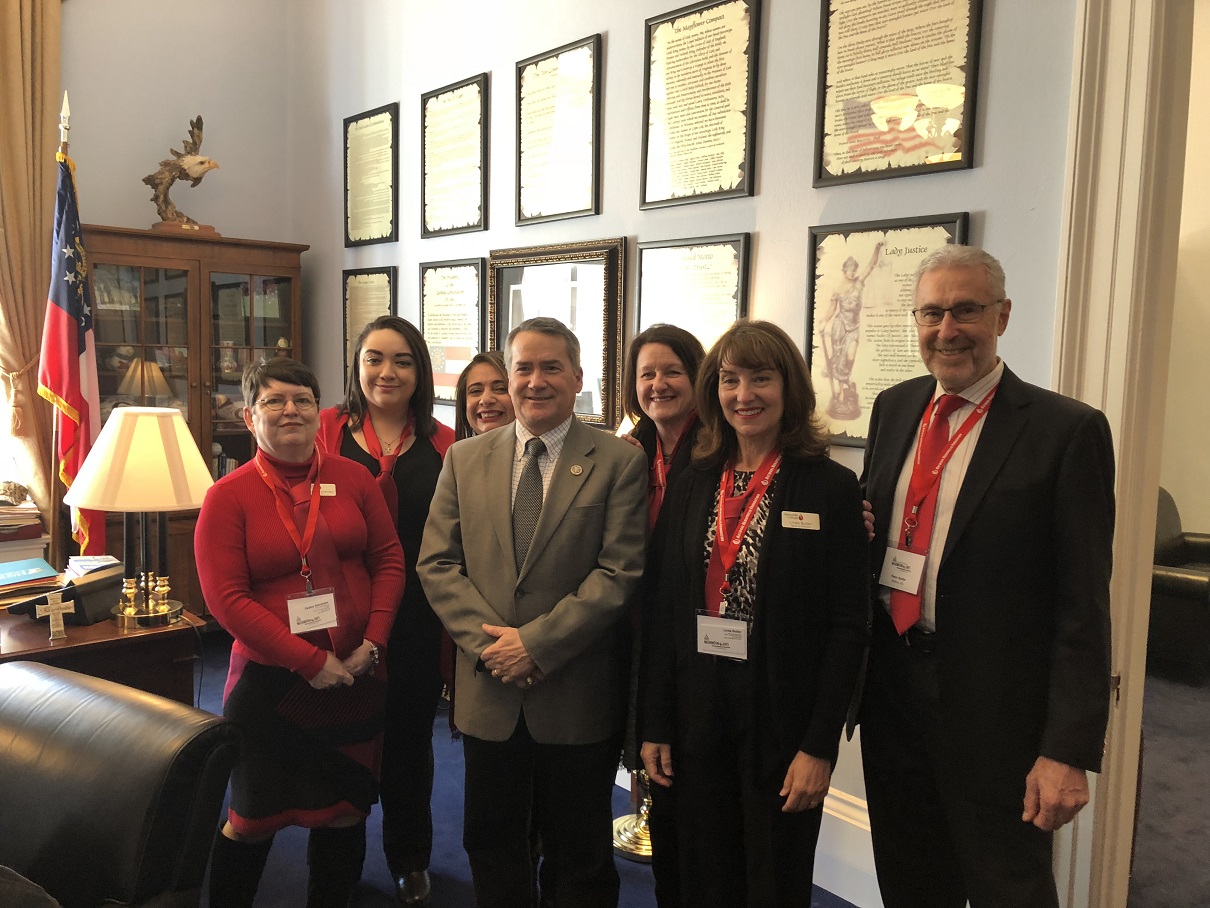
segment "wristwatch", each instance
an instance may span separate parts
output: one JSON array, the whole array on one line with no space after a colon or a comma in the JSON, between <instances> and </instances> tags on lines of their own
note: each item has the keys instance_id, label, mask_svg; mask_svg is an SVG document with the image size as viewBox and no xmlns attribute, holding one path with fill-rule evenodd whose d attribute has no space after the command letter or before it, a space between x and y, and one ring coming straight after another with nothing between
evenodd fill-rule
<instances>
[{"instance_id":1,"label":"wristwatch","mask_svg":"<svg viewBox=\"0 0 1210 908\"><path fill-rule=\"evenodd\" d=\"M380 655L377 645L371 641L367 641L370 647L371 665L375 668L379 665Z\"/></svg>"}]
</instances>

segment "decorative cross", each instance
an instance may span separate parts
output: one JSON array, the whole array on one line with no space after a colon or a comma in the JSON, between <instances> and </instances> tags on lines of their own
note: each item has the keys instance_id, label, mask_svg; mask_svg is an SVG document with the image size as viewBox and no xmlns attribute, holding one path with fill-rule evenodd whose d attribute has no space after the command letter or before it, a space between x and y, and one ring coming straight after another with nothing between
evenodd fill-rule
<instances>
[{"instance_id":1,"label":"decorative cross","mask_svg":"<svg viewBox=\"0 0 1210 908\"><path fill-rule=\"evenodd\" d=\"M49 639L53 640L66 638L63 614L75 611L75 602L63 602L63 591L51 591L46 594L47 604L39 604L36 608L37 617L50 616L50 632Z\"/></svg>"}]
</instances>

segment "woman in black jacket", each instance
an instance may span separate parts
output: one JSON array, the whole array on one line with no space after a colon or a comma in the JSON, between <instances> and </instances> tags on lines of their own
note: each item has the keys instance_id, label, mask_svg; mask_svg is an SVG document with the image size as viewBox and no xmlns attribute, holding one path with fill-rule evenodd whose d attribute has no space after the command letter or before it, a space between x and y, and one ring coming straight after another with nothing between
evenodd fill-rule
<instances>
[{"instance_id":1,"label":"woman in black jacket","mask_svg":"<svg viewBox=\"0 0 1210 908\"><path fill-rule=\"evenodd\" d=\"M856 476L826 457L826 433L814 413L815 397L804 360L788 336L772 323L738 320L707 354L696 386L700 427L691 465L669 493L656 535L659 578L648 611L642 702L642 758L653 783L677 789L677 823L683 904L698 906L808 908L822 808L867 638L867 543Z\"/></svg>"}]
</instances>

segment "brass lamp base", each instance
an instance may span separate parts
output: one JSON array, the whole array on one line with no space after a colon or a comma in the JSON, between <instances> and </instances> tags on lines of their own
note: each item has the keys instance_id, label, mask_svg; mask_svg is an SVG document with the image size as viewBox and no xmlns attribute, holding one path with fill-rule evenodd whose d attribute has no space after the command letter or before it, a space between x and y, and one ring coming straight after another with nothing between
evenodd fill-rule
<instances>
[{"instance_id":1,"label":"brass lamp base","mask_svg":"<svg viewBox=\"0 0 1210 908\"><path fill-rule=\"evenodd\" d=\"M650 863L652 859L652 852L649 829L646 816L642 813L623 816L613 820L613 848L616 855L638 863Z\"/></svg>"},{"instance_id":2,"label":"brass lamp base","mask_svg":"<svg viewBox=\"0 0 1210 908\"><path fill-rule=\"evenodd\" d=\"M648 817L651 805L649 782L646 772L640 770L631 776L636 781L642 797L638 813L622 816L613 821L613 845L615 854L631 861L642 863L650 863L652 859L652 849Z\"/></svg>"},{"instance_id":3,"label":"brass lamp base","mask_svg":"<svg viewBox=\"0 0 1210 908\"><path fill-rule=\"evenodd\" d=\"M150 610L141 605L131 610L121 603L113 607L112 611L115 621L120 629L127 630L145 629L170 625L180 618L183 610L183 603L176 600L166 600L163 605L167 608Z\"/></svg>"}]
</instances>

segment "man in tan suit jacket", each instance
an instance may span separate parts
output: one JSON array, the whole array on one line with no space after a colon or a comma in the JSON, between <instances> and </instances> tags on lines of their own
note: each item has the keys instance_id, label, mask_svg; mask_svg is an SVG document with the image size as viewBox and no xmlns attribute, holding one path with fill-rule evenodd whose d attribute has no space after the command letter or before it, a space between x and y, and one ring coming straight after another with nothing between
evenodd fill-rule
<instances>
[{"instance_id":1,"label":"man in tan suit jacket","mask_svg":"<svg viewBox=\"0 0 1210 908\"><path fill-rule=\"evenodd\" d=\"M517 422L454 445L447 454L427 522L417 570L430 603L457 645L455 721L463 733L466 768L464 841L480 908L529 908L533 891L529 841L531 814L542 839L544 860L553 863L556 905L616 908L619 881L612 861L611 792L620 747L622 672L618 639L627 601L643 571L646 522L646 463L641 449L580 423L572 413L582 385L578 339L558 320L538 317L524 322L509 335L505 353ZM528 551L513 530L525 522L513 509L536 490L541 472L541 503Z\"/></svg>"}]
</instances>

